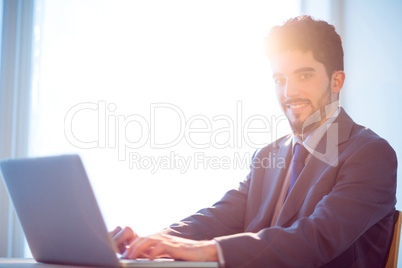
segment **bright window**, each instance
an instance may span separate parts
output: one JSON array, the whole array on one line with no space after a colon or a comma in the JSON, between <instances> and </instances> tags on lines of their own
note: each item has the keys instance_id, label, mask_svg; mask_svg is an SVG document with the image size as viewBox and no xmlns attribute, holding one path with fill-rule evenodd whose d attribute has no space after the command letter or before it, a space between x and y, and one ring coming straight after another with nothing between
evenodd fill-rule
<instances>
[{"instance_id":1,"label":"bright window","mask_svg":"<svg viewBox=\"0 0 402 268\"><path fill-rule=\"evenodd\" d=\"M229 189L236 186L247 175L250 158L255 150L289 132L289 127L276 102L270 71L269 62L264 53L264 39L271 27L300 12L299 0L274 1L158 1L37 0L36 11L31 129L29 155L36 156L75 153L81 154L108 228L129 225L140 235L150 234L204 207L212 205Z\"/></svg>"}]
</instances>

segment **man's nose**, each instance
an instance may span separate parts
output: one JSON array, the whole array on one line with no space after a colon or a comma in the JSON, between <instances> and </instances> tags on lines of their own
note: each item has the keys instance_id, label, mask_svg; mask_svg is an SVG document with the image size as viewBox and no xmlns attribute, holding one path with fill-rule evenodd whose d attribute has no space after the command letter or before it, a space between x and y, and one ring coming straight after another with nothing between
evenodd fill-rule
<instances>
[{"instance_id":1,"label":"man's nose","mask_svg":"<svg viewBox=\"0 0 402 268\"><path fill-rule=\"evenodd\" d=\"M289 79L288 79L286 84L285 91L285 97L288 98L294 97L299 95L299 93L300 93L296 84Z\"/></svg>"}]
</instances>

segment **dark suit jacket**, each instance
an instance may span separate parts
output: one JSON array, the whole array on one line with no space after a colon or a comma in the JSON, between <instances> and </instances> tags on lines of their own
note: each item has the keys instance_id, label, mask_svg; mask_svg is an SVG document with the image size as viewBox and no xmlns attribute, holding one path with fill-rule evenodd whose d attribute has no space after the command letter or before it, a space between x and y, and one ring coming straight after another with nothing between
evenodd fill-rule
<instances>
[{"instance_id":1,"label":"dark suit jacket","mask_svg":"<svg viewBox=\"0 0 402 268\"><path fill-rule=\"evenodd\" d=\"M250 172L245 181L241 183L238 189L229 191L224 197L211 208L204 209L167 229L170 234L199 240L215 238L223 251L226 267L382 267L392 230L392 218L395 208L396 178L397 162L395 153L388 143L370 130L354 123L350 117L342 109L337 119L317 146L317 151L324 152L328 145L335 146L336 156L327 158L323 155L311 157L286 200L275 225L271 225L273 214L291 158L292 136L282 138L259 151L254 155Z\"/></svg>"}]
</instances>

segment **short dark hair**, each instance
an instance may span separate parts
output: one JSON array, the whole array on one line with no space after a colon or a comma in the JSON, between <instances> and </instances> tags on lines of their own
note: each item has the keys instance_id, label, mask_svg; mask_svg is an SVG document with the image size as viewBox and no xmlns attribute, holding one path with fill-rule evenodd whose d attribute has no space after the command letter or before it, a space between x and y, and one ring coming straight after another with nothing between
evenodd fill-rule
<instances>
[{"instance_id":1,"label":"short dark hair","mask_svg":"<svg viewBox=\"0 0 402 268\"><path fill-rule=\"evenodd\" d=\"M273 56L289 50L300 50L303 52L307 52L311 51L315 59L316 60L324 65L330 78L333 73L340 70L344 71L342 40L335 30L335 27L322 20L315 20L310 16L304 15L287 20L283 25L273 27L267 37L267 53L270 58Z\"/></svg>"}]
</instances>

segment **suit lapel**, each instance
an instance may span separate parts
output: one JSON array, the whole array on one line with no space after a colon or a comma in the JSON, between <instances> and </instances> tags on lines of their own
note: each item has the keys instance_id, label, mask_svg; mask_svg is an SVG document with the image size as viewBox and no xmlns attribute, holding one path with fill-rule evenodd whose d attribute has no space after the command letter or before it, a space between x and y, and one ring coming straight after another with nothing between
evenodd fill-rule
<instances>
[{"instance_id":1,"label":"suit lapel","mask_svg":"<svg viewBox=\"0 0 402 268\"><path fill-rule=\"evenodd\" d=\"M283 143L278 145L279 147L277 151L270 152L274 155L270 156L274 159L271 163L271 166L265 169L264 177L263 182L261 188L261 196L260 194L261 201L259 207L258 213L256 215L247 227L245 231L257 231L268 226L272 220L275 209L281 190L286 173L288 169L291 158L292 136L289 136Z\"/></svg>"},{"instance_id":2,"label":"suit lapel","mask_svg":"<svg viewBox=\"0 0 402 268\"><path fill-rule=\"evenodd\" d=\"M354 123L347 114L342 109L337 119L332 124L324 136L318 144L316 150L313 151L309 150L311 155L309 159L294 186L291 192L285 201L282 209L276 223L277 226L290 226L294 220L292 220L303 204L309 190L322 176L327 168L335 167L338 165L339 145L347 141Z\"/></svg>"}]
</instances>

